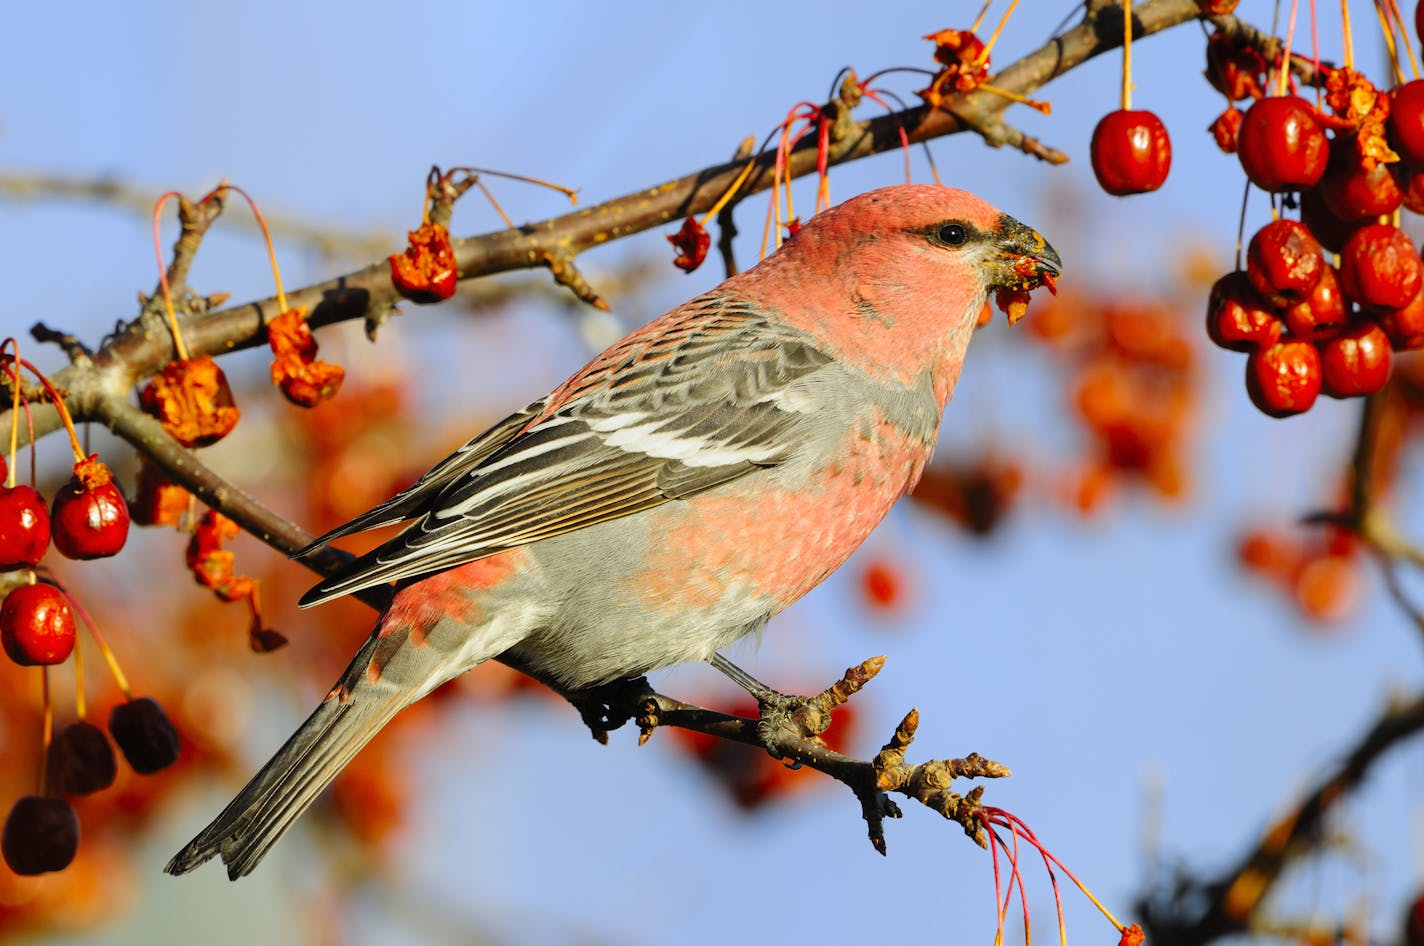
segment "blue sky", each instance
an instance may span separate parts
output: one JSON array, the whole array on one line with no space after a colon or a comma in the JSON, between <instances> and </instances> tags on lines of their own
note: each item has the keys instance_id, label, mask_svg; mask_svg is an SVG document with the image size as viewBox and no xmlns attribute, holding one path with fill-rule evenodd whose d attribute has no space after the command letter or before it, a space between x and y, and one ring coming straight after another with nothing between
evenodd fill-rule
<instances>
[{"instance_id":1,"label":"blue sky","mask_svg":"<svg viewBox=\"0 0 1424 946\"><path fill-rule=\"evenodd\" d=\"M1009 763L1016 777L989 789L996 803L1025 817L1061 857L1124 915L1143 878L1143 811L1161 786L1157 828L1166 854L1217 868L1370 722L1389 692L1419 685L1418 643L1371 583L1370 603L1335 634L1308 636L1271 593L1234 575L1230 545L1242 518L1291 517L1323 499L1330 467L1347 447L1354 407L1330 404L1285 425L1256 415L1241 392L1239 357L1211 351L1194 502L1174 511L1129 497L1109 517L1085 524L1039 500L987 544L901 508L867 547L907 549L920 605L888 629L857 611L852 583L834 579L774 623L760 647L732 655L771 683L821 685L874 652L891 658L865 705L867 754L912 704L922 711L921 752L952 756L978 751ZM0 67L0 167L101 175L197 194L225 175L272 208L364 232L413 226L428 165L471 164L543 176L580 188L586 203L613 197L728 157L745 135L762 136L796 100L822 98L837 69L928 63L926 33L969 20L979 4L405 4L255 2L239 8L197 4L85 5L59 13L24 4L6 13L10 45ZM988 857L924 810L889 825L889 858L871 852L850 795L831 786L748 820L665 746L636 747L626 731L599 748L565 709L524 702L462 709L411 763L425 788L389 884L362 892L341 941L368 945L437 941L443 914L489 932L491 942L715 943L913 937L990 942L994 925ZM1058 245L1070 279L1149 293L1170 287L1183 240L1205 242L1230 259L1243 180L1234 161L1217 153L1204 130L1222 104L1201 78L1203 37L1190 25L1138 48L1135 105L1158 110L1175 136L1175 167L1163 192L1123 202L1095 192L1085 158L1092 124L1117 103L1117 56L1107 56L1047 89L1051 118L1015 108L1010 117L1076 159L1056 170L964 135L933 145L942 176L1034 224L1048 198L1078 188L1081 217ZM8 332L41 320L93 339L133 311L134 292L154 282L147 223L119 210L75 204L0 204ZM208 943L303 942L302 897L323 887L311 840L296 831L249 882L230 886L215 867L177 881L157 871L236 785L190 797L140 857L140 901L122 928L86 941L189 941L201 927ZM428 312L393 331L403 351L431 359L429 401L469 403L485 418L547 390L588 356L564 317L532 306L479 323ZM1347 818L1371 853L1364 876L1331 865L1309 869L1286 903L1330 917L1364 893L1380 927L1389 929L1418 872L1404 825L1417 825L1418 748L1407 748L1382 769ZM1060 410L1032 358L1007 355L998 323L977 344L946 422L945 445L979 443L987 426L1029 454L1065 441ZM195 278L243 299L269 291L260 248L242 235L210 240ZM637 324L717 281L713 265L687 278L669 268L667 277L635 300L610 299L623 325ZM1031 0L1016 15L994 57L1000 64L1043 42L1068 5ZM887 156L833 172L835 197L900 180L900 158ZM276 699L251 745L255 764L307 710L301 699ZM671 256L655 232L586 257L591 277L637 255ZM564 209L558 195L498 185L515 219L539 219ZM283 254L289 283L328 277L344 268L300 250ZM718 686L711 669L683 666L658 679L673 694ZM1111 939L1077 896L1067 897L1073 935ZM461 205L454 229L468 234L498 226L473 200ZM756 251L761 202L741 211L744 259ZM1041 935L1052 930L1047 885L1034 878ZM1267 24L1270 3L1245 0L1242 13Z\"/></svg>"}]
</instances>

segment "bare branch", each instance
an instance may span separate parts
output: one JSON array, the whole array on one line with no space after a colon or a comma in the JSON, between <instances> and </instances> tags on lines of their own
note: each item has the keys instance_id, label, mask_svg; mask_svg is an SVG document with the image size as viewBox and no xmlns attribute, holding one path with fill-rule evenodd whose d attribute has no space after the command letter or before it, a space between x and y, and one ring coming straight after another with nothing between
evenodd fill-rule
<instances>
[{"instance_id":1,"label":"bare branch","mask_svg":"<svg viewBox=\"0 0 1424 946\"><path fill-rule=\"evenodd\" d=\"M570 265L574 257L585 250L710 209L744 169L744 162L733 160L572 213L519 227L453 241L461 280L519 269L546 267L564 273L570 287L589 302L598 298ZM1000 95L982 91L954 98L945 109L913 107L860 122L849 121L831 145L830 163L836 165L901 147L901 128L913 144L971 129L985 135L990 144L1010 144L1035 154L1041 146L1004 125L1001 116L1012 102ZM94 354L94 372L104 378L80 380L73 365L56 374L56 385L88 393L70 406L77 419L86 419L96 387L111 391L129 388L159 371L172 355L164 333L149 330L136 319ZM305 307L312 328L352 319L378 324L401 300L391 282L388 263L382 259L354 272L288 293L289 305ZM1081 24L998 73L993 86L1024 96L1090 59L1118 46L1121 33L1102 28L1095 13ZM266 343L266 322L280 313L275 296L180 320L181 330L192 353L216 355ZM1198 17L1195 0L1150 0L1134 10L1141 38ZM739 200L771 187L775 152L762 152L738 193ZM791 153L787 173L798 178L816 172L816 146L809 140ZM53 411L36 411L36 432L40 436L59 427Z\"/></svg>"},{"instance_id":2,"label":"bare branch","mask_svg":"<svg viewBox=\"0 0 1424 946\"><path fill-rule=\"evenodd\" d=\"M47 172L0 169L0 198L15 201L46 201L61 199L105 203L145 217L149 216L162 192L113 177L83 177ZM331 223L315 224L300 216L264 209L264 215L274 236L309 246L323 255L356 258L368 258L389 251L398 235L383 232L357 233ZM255 219L247 214L232 218L232 223L261 237Z\"/></svg>"},{"instance_id":3,"label":"bare branch","mask_svg":"<svg viewBox=\"0 0 1424 946\"><path fill-rule=\"evenodd\" d=\"M1343 762L1330 773L1298 804L1267 828L1263 836L1235 865L1214 879L1179 881L1177 888L1164 895L1147 897L1140 906L1148 941L1159 946L1199 946L1225 936L1248 931L1256 910L1290 864L1313 853L1330 811L1360 785L1372 765L1391 747L1424 729L1424 693L1407 703L1388 708L1357 743Z\"/></svg>"}]
</instances>

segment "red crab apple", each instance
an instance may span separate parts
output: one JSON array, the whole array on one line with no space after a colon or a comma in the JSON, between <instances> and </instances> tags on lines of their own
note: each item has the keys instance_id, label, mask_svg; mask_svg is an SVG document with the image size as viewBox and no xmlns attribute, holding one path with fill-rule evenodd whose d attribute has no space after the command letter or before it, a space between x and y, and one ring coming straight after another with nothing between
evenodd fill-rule
<instances>
[{"instance_id":1,"label":"red crab apple","mask_svg":"<svg viewBox=\"0 0 1424 946\"><path fill-rule=\"evenodd\" d=\"M1337 216L1326 203L1318 188L1312 188L1300 193L1300 220L1323 247L1333 253L1338 253L1348 239L1365 221L1357 221L1345 220Z\"/></svg>"},{"instance_id":2,"label":"red crab apple","mask_svg":"<svg viewBox=\"0 0 1424 946\"><path fill-rule=\"evenodd\" d=\"M1119 196L1155 191L1164 183L1171 166L1171 146L1167 131L1161 120L1152 111L1119 109L1104 116L1096 126L1092 136L1090 150L1092 167L1099 183L1107 193Z\"/></svg>"},{"instance_id":3,"label":"red crab apple","mask_svg":"<svg viewBox=\"0 0 1424 946\"><path fill-rule=\"evenodd\" d=\"M1308 297L1285 309L1282 318L1289 333L1298 339L1319 340L1337 334L1348 322L1350 307L1340 289L1335 269L1328 265L1323 268L1319 279Z\"/></svg>"},{"instance_id":4,"label":"red crab apple","mask_svg":"<svg viewBox=\"0 0 1424 946\"><path fill-rule=\"evenodd\" d=\"M1424 891L1414 897L1407 906L1404 921L1404 935L1403 940L1404 946L1424 946ZM1419 16L1421 23L1421 28L1424 28L1424 15ZM1421 4L1420 11L1424 14L1424 4Z\"/></svg>"},{"instance_id":5,"label":"red crab apple","mask_svg":"<svg viewBox=\"0 0 1424 946\"><path fill-rule=\"evenodd\" d=\"M1325 203L1335 216L1348 222L1391 213L1402 204L1403 192L1388 164L1372 161L1368 168L1354 136L1336 137L1330 147L1330 155L1326 172L1318 186Z\"/></svg>"},{"instance_id":6,"label":"red crab apple","mask_svg":"<svg viewBox=\"0 0 1424 946\"><path fill-rule=\"evenodd\" d=\"M1390 143L1404 162L1414 168L1424 167L1424 81L1416 79L1396 87L1391 94L1391 104L1387 127Z\"/></svg>"},{"instance_id":7,"label":"red crab apple","mask_svg":"<svg viewBox=\"0 0 1424 946\"><path fill-rule=\"evenodd\" d=\"M1375 314L1376 320L1389 337L1394 351L1412 350L1424 347L1424 283L1410 302L1401 308L1384 310Z\"/></svg>"},{"instance_id":8,"label":"red crab apple","mask_svg":"<svg viewBox=\"0 0 1424 946\"><path fill-rule=\"evenodd\" d=\"M1208 335L1215 344L1230 350L1245 352L1271 347L1279 341L1282 333L1282 322L1266 305L1252 285L1245 271L1237 271L1222 277L1213 285L1208 302L1206 323Z\"/></svg>"},{"instance_id":9,"label":"red crab apple","mask_svg":"<svg viewBox=\"0 0 1424 946\"><path fill-rule=\"evenodd\" d=\"M51 520L54 544L57 550L67 557L81 560L112 556L123 548L129 531L130 518L126 501L115 483L110 481L89 489L75 476L55 494L51 509Z\"/></svg>"},{"instance_id":10,"label":"red crab apple","mask_svg":"<svg viewBox=\"0 0 1424 946\"><path fill-rule=\"evenodd\" d=\"M34 488L26 485L18 485L13 487L0 487L0 570L32 567L38 563L48 548L50 540L50 519L42 497Z\"/></svg>"},{"instance_id":11,"label":"red crab apple","mask_svg":"<svg viewBox=\"0 0 1424 946\"><path fill-rule=\"evenodd\" d=\"M1380 326L1368 320L1361 320L1359 324L1352 326L1338 336L1319 345L1324 392L1333 398L1345 398L1371 394L1383 388L1389 377L1393 351L1388 336Z\"/></svg>"},{"instance_id":12,"label":"red crab apple","mask_svg":"<svg viewBox=\"0 0 1424 946\"><path fill-rule=\"evenodd\" d=\"M76 627L73 612L63 593L53 585L41 583L16 586L0 604L0 643L8 656L20 666L61 664L69 655L75 645Z\"/></svg>"},{"instance_id":13,"label":"red crab apple","mask_svg":"<svg viewBox=\"0 0 1424 946\"><path fill-rule=\"evenodd\" d=\"M1374 223L1360 228L1346 242L1340 257L1340 282L1346 294L1362 306L1396 309L1407 305L1419 290L1423 265L1419 254L1409 237L1396 227L1388 224Z\"/></svg>"},{"instance_id":14,"label":"red crab apple","mask_svg":"<svg viewBox=\"0 0 1424 946\"><path fill-rule=\"evenodd\" d=\"M1316 347L1310 342L1291 340L1281 342L1268 349L1251 353L1247 360L1246 381L1249 395L1258 408L1270 416L1280 418L1307 411L1314 403L1321 389L1322 382L1320 357Z\"/></svg>"},{"instance_id":15,"label":"red crab apple","mask_svg":"<svg viewBox=\"0 0 1424 946\"><path fill-rule=\"evenodd\" d=\"M1281 218L1267 224L1252 237L1247 251L1247 274L1256 290L1273 306L1282 308L1308 298L1321 278L1322 271L1327 268L1319 244L1307 228L1298 221Z\"/></svg>"},{"instance_id":16,"label":"red crab apple","mask_svg":"<svg viewBox=\"0 0 1424 946\"><path fill-rule=\"evenodd\" d=\"M1246 174L1257 186L1269 191L1285 191L1313 187L1324 174L1328 158L1328 143L1311 104L1297 95L1261 98L1246 111L1239 134L1237 153Z\"/></svg>"}]
</instances>

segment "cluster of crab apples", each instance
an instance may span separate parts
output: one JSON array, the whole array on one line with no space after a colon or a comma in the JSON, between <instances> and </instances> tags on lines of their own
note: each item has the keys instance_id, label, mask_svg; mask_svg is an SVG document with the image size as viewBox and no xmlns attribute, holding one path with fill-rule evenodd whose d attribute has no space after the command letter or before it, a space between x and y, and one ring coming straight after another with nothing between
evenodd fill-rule
<instances>
[{"instance_id":1,"label":"cluster of crab apples","mask_svg":"<svg viewBox=\"0 0 1424 946\"><path fill-rule=\"evenodd\" d=\"M1206 78L1230 103L1210 129L1221 150L1236 154L1249 182L1272 195L1273 219L1251 237L1244 267L1221 278L1212 289L1207 308L1207 334L1217 345L1247 354L1246 385L1251 401L1268 416L1283 417L1308 411L1322 393L1339 399L1373 394L1388 382L1394 352L1424 347L1424 267L1417 246L1398 226L1401 208L1424 213L1424 80L1401 81L1391 89L1378 88L1353 67L1346 21L1346 65L1337 67L1264 49L1249 37L1220 30L1208 38ZM1155 113L1130 109L1130 17L1125 21L1123 107L1100 120L1091 142L1092 167L1103 190L1118 196L1155 191L1165 182L1172 158L1167 131ZM1396 8L1393 17L1381 15L1396 75L1403 76L1395 33L1405 28ZM1315 101L1293 93L1294 71L1316 88ZM1202 3L1202 13L1228 13L1234 2ZM1424 6L1416 9L1416 28L1424 28ZM1299 209L1298 221L1281 216L1281 210ZM1235 104L1250 100L1244 113Z\"/></svg>"},{"instance_id":2,"label":"cluster of crab apples","mask_svg":"<svg viewBox=\"0 0 1424 946\"><path fill-rule=\"evenodd\" d=\"M1388 380L1394 352L1424 347L1424 267L1417 247L1392 219L1400 208L1424 209L1424 194L1415 193L1416 172L1424 168L1424 82L1415 81L1378 95L1389 102L1384 137L1372 146L1361 133L1338 132L1329 137L1314 103L1293 95L1266 97L1254 103L1242 118L1235 144L1242 167L1253 185L1276 194L1298 194L1300 221L1277 217L1250 238L1245 268L1222 277L1212 289L1207 308L1207 331L1220 347L1247 353L1246 386L1252 401L1266 414L1280 418L1309 410L1321 393L1338 399L1378 392ZM1378 150L1386 141L1398 159L1386 162Z\"/></svg>"},{"instance_id":3,"label":"cluster of crab apples","mask_svg":"<svg viewBox=\"0 0 1424 946\"><path fill-rule=\"evenodd\" d=\"M19 484L0 488L0 571L31 570L38 566L51 545L66 558L84 560L115 556L126 543L130 522L126 501L105 467L92 456L76 464L75 476L57 491L49 505L33 486ZM0 604L0 641L7 656L20 666L53 665L66 661L76 643L76 626L73 612L64 593L56 585L33 580L11 590ZM0 457L0 476L4 473L4 460Z\"/></svg>"},{"instance_id":4,"label":"cluster of crab apples","mask_svg":"<svg viewBox=\"0 0 1424 946\"><path fill-rule=\"evenodd\" d=\"M75 476L57 491L49 505L33 486L14 483L4 459L0 456L0 478L11 485L0 487L0 577L10 587L0 604L0 642L7 657L18 666L47 668L67 661L77 646L76 604L63 587L36 572L51 545L67 559L86 560L116 555L126 543L130 521L127 503L105 466L92 455L75 463ZM0 854L16 874L31 875L64 869L74 859L79 841L79 820L67 797L85 796L111 786L118 772L111 738L135 773L150 774L169 766L179 755L178 735L160 705L149 697L134 698L120 677L127 698L113 707L108 718L108 733L82 718L61 727L46 747L41 794L23 796L11 807L0 836Z\"/></svg>"}]
</instances>

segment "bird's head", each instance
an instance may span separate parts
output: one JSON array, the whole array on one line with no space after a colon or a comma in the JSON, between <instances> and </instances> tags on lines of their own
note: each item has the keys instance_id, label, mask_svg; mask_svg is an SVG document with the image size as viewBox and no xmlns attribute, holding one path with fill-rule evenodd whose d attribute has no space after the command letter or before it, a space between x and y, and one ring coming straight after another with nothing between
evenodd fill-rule
<instances>
[{"instance_id":1,"label":"bird's head","mask_svg":"<svg viewBox=\"0 0 1424 946\"><path fill-rule=\"evenodd\" d=\"M1037 231L967 191L938 185L902 185L878 189L859 195L813 218L795 239L810 243L828 240L842 247L840 263L850 262L849 256L865 257L874 261L897 259L923 280L934 280L936 272L972 275L986 293L994 290L1027 291L1044 285L1051 289L1063 266L1055 249Z\"/></svg>"},{"instance_id":2,"label":"bird's head","mask_svg":"<svg viewBox=\"0 0 1424 946\"><path fill-rule=\"evenodd\" d=\"M1043 285L1052 290L1062 267L1057 252L1038 232L967 191L938 185L901 185L874 190L852 198L812 218L782 250L747 275L755 282L783 283L791 276L801 285L791 318L843 351L863 353L867 360L904 375L929 358L958 364L989 293L998 291L1022 308L1026 292Z\"/></svg>"}]
</instances>

